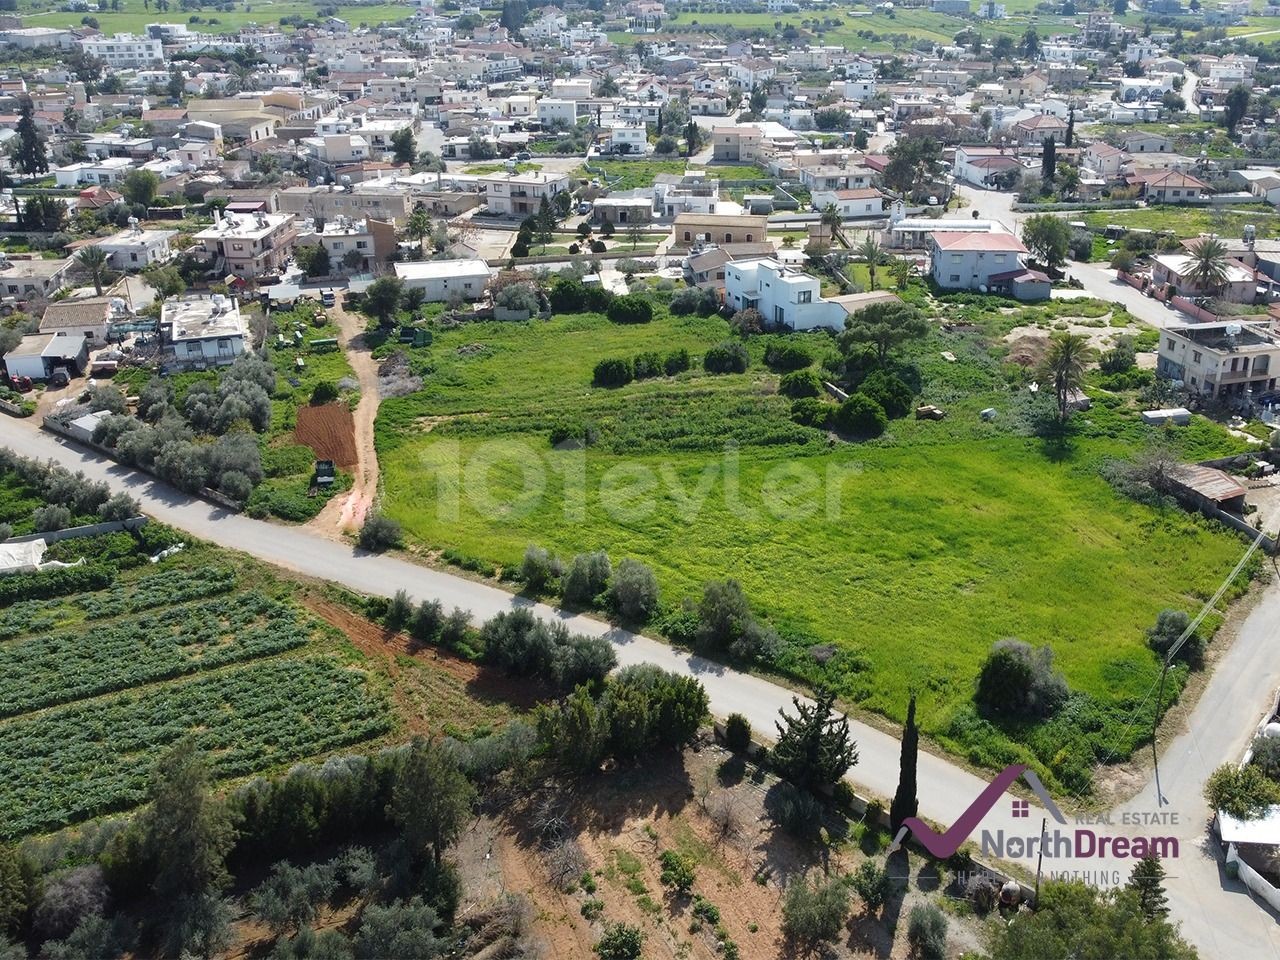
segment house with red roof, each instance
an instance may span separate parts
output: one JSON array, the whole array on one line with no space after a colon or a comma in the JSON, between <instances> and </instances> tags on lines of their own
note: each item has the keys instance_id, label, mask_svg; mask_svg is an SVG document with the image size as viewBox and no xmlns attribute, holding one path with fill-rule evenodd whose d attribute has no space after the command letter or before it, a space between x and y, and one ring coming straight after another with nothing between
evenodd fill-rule
<instances>
[{"instance_id":1,"label":"house with red roof","mask_svg":"<svg viewBox=\"0 0 1280 960\"><path fill-rule=\"evenodd\" d=\"M931 258L930 274L941 288L1005 294L1020 300L1042 300L1049 298L1051 283L1049 276L1026 266L1027 249L1017 237L1010 233L996 232L983 233L945 231L928 235Z\"/></svg>"},{"instance_id":2,"label":"house with red roof","mask_svg":"<svg viewBox=\"0 0 1280 960\"><path fill-rule=\"evenodd\" d=\"M1193 175L1170 169L1142 170L1129 175L1126 179L1129 186L1139 186L1143 198L1150 202L1177 204L1209 195L1212 191L1209 185Z\"/></svg>"}]
</instances>

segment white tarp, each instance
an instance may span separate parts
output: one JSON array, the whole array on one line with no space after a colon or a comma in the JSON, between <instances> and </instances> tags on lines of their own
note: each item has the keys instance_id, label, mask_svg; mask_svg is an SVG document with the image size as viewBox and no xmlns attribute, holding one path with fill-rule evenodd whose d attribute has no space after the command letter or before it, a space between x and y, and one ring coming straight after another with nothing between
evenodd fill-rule
<instances>
[{"instance_id":1,"label":"white tarp","mask_svg":"<svg viewBox=\"0 0 1280 960\"><path fill-rule=\"evenodd\" d=\"M1238 820L1222 811L1218 812L1219 832L1224 843L1280 844L1280 805L1272 805L1263 816L1257 819L1245 821Z\"/></svg>"},{"instance_id":2,"label":"white tarp","mask_svg":"<svg viewBox=\"0 0 1280 960\"><path fill-rule=\"evenodd\" d=\"M29 572L38 570L47 547L45 540L38 539L24 542L0 542L0 574L11 573Z\"/></svg>"}]
</instances>

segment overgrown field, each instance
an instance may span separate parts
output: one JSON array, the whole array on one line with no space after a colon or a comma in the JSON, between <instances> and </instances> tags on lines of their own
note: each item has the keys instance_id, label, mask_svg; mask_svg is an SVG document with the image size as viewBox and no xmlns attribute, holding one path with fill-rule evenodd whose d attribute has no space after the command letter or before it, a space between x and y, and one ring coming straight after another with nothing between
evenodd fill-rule
<instances>
[{"instance_id":1,"label":"overgrown field","mask_svg":"<svg viewBox=\"0 0 1280 960\"><path fill-rule=\"evenodd\" d=\"M13 836L48 830L141 803L153 763L177 741L190 736L209 754L219 777L240 777L378 737L395 725L385 692L385 680L365 669L358 652L293 604L290 587L212 547L194 546L152 566L145 558L178 538L154 524L136 538L125 533L59 543L50 553L63 561L87 555L88 565L59 580L56 572L29 575L27 597L0 609L0 834ZM105 584L101 589L75 592L84 583Z\"/></svg>"},{"instance_id":2,"label":"overgrown field","mask_svg":"<svg viewBox=\"0 0 1280 960\"><path fill-rule=\"evenodd\" d=\"M528 324L479 324L438 332L432 345L412 352L427 381L420 393L383 402L377 426L388 510L415 540L477 567L515 566L531 542L567 556L604 547L613 560L634 556L655 568L669 610L713 578L736 577L760 614L780 628L786 648L775 666L796 677L832 683L847 701L902 721L910 690L919 690L925 731L982 764L1029 760L1060 785L1080 786L1094 757L1128 753L1141 736L1121 729L1158 674L1142 633L1163 607L1194 609L1244 549L1237 537L1175 508L1159 511L1122 498L1098 474L1106 459L1130 456L1155 437L1121 396L1103 398L1062 443L1034 436L1031 397L988 339L1018 324L1059 321L1071 308L1054 302L1042 316L959 305L947 308L980 332L932 334L907 357L918 375L920 399L949 411L942 423L901 419L879 440L851 445L790 420L790 401L776 394L778 377L761 363L770 337L749 340L752 365L745 374L702 374L698 356L730 333L721 319L659 315L647 325L616 326L596 315L571 315ZM1077 699L1065 726L999 730L976 715L971 700L978 669L994 641L1009 636L1052 647ZM694 356L694 371L608 390L591 386L593 367L602 359L685 348ZM1238 449L1238 443L1206 420L1168 438L1192 458ZM548 437L566 423L589 428L595 442L584 449L553 449ZM825 334L797 335L820 360L835 349ZM811 647L825 642L839 651L822 665ZM976 415L986 406L998 411L989 424Z\"/></svg>"}]
</instances>

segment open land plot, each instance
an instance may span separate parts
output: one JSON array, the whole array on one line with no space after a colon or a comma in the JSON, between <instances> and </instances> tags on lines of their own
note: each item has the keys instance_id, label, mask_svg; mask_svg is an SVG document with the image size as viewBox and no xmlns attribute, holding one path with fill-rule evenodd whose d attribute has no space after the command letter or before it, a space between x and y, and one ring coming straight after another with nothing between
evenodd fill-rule
<instances>
[{"instance_id":1,"label":"open land plot","mask_svg":"<svg viewBox=\"0 0 1280 960\"><path fill-rule=\"evenodd\" d=\"M615 561L634 556L655 568L669 608L713 578L734 577L783 635L782 671L833 684L847 701L901 721L910 689L926 691L921 717L926 732L979 763L1033 762L1058 783L1081 783L1081 768L1115 747L1109 719L1094 737L1071 725L997 730L975 714L970 700L978 668L993 641L1010 636L1052 646L1072 688L1088 699L1090 711L1129 716L1159 672L1142 634L1163 607L1193 608L1231 566L1241 549L1239 539L1181 510L1158 511L1120 498L1098 473L1107 458L1130 456L1154 436L1118 396L1078 419L1069 443L1049 445L1032 434L1026 390L1014 389L994 338L1033 321L1035 308L980 313L976 307L948 306L973 333L934 333L909 357L921 383L920 398L950 411L943 423L900 420L878 441L848 445L789 420L789 401L776 395L777 378L760 364L767 338L752 339L753 366L746 374L712 377L696 372L607 391L590 386L599 359L684 348L697 355L729 334L722 319L662 316L646 326L616 327L597 315L573 315L531 324L477 324L440 332L430 347L413 352L427 382L418 394L383 402L377 428L388 510L420 544L511 567L532 542L566 555L605 547ZM1175 436L1188 457L1238 450L1238 442L1206 420ZM568 421L592 424L600 438L585 450L552 450L547 438L553 426ZM808 651L812 643L834 643L839 654L819 668ZM834 349L828 336L800 336L819 358ZM1056 302L1041 309L1056 324L1073 308ZM992 424L976 417L988 405L999 412Z\"/></svg>"},{"instance_id":2,"label":"open land plot","mask_svg":"<svg viewBox=\"0 0 1280 960\"><path fill-rule=\"evenodd\" d=\"M153 8L148 11L140 0L126 0L120 11L64 11L46 2L19 3L19 12L26 26L63 27L79 26L83 17L92 16L98 19L102 33L109 35L119 32L144 33L145 24L159 22L188 21L187 11L162 13ZM319 16L317 5L306 0L259 0L255 2L237 4L231 12L225 12L209 7L199 12L203 22L192 22L188 24L194 32L222 33L249 25L278 25L282 17L315 18ZM335 4L336 12L331 15L347 20L353 27L405 20L412 16L412 8L398 3L365 4Z\"/></svg>"},{"instance_id":3,"label":"open land plot","mask_svg":"<svg viewBox=\"0 0 1280 960\"><path fill-rule=\"evenodd\" d=\"M1113 224L1129 228L1171 232L1175 237L1186 238L1209 232L1232 236L1241 234L1244 226L1250 223L1256 227L1258 236L1263 237L1280 234L1280 219L1274 211L1264 205L1243 204L1227 208L1186 207L1165 205L1142 209L1091 211L1080 214L1081 218L1091 230L1100 231Z\"/></svg>"}]
</instances>

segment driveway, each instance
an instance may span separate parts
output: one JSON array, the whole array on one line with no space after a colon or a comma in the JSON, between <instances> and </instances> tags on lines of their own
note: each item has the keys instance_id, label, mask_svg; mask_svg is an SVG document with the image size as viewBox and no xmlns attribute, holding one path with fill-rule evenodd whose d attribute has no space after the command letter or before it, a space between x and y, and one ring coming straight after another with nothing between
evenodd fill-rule
<instances>
[{"instance_id":1,"label":"driveway","mask_svg":"<svg viewBox=\"0 0 1280 960\"><path fill-rule=\"evenodd\" d=\"M595 619L517 597L491 586L388 556L370 555L307 530L259 521L227 512L36 429L31 422L0 418L0 442L25 456L53 460L140 498L146 513L179 529L252 555L261 560L367 594L387 596L404 589L413 600L433 599L469 610L475 623L522 605L543 619L562 621L571 631L608 638L615 646L620 664L650 663L703 681L714 714L742 713L757 732L769 737L779 708L791 708L791 690ZM1200 796L1205 776L1219 763L1234 759L1280 677L1280 668L1270 647L1280 625L1280 587L1270 586L1240 626L1238 638L1219 666L1191 718L1189 730L1163 751L1161 785L1170 805L1158 809L1151 785L1109 815L1114 825L1089 825L1095 835L1169 835L1179 838L1180 856L1167 862L1169 896L1184 933L1206 958L1280 958L1280 926L1233 881L1226 880L1215 857L1203 847L1206 811ZM945 759L922 751L918 764L920 815L944 825L955 823L990 781ZM860 758L848 779L862 790L886 799L896 788L899 757L898 737L858 720L850 721ZM1013 837L1037 837L1044 810L1033 803L1025 815L1002 797L982 820L981 831ZM1095 882L1124 882L1133 862L1108 857L1060 862L1048 857L1045 870L1084 869ZM1177 824L1149 827L1122 825L1123 813L1149 813L1175 811ZM1008 857L1033 874L1037 863L1033 852ZM1073 822L1058 828L1065 833L1078 829Z\"/></svg>"}]
</instances>

